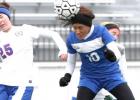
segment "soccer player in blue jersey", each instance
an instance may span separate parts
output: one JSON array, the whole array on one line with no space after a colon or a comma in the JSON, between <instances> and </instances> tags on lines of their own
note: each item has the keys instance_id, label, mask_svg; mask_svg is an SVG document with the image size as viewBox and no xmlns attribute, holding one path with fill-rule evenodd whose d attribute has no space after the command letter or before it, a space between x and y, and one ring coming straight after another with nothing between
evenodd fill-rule
<instances>
[{"instance_id":1,"label":"soccer player in blue jersey","mask_svg":"<svg viewBox=\"0 0 140 100\"><path fill-rule=\"evenodd\" d=\"M32 95L37 88L34 87L38 86L38 82L39 80L37 79L38 75L38 71L37 67L33 66L33 39L37 39L39 36L43 36L48 37L53 39L59 48L60 50L60 54L59 54L63 61L63 58L66 58L67 54L67 49L65 45L65 43L57 32L52 31L46 28L43 28L25 24L20 26L13 26L10 20L10 6L8 3L4 2L0 2L0 61L1 59L0 65L1 69L0 70L0 100L30 100L32 99Z\"/></svg>"},{"instance_id":2,"label":"soccer player in blue jersey","mask_svg":"<svg viewBox=\"0 0 140 100\"><path fill-rule=\"evenodd\" d=\"M119 68L119 66L118 61L121 56L121 54L115 42L115 38L110 34L104 26L96 25L92 25L92 21L95 17L91 10L85 7L81 6L80 9L79 13L73 17L69 20L67 20L67 24L71 24L73 28L73 32L70 32L67 38L67 42L68 54L66 69L65 75L60 79L59 83L61 87L67 86L71 79L72 75L73 74L76 62L76 54L78 53L80 56L82 64L81 63L80 75L80 79L79 83L77 96L77 100L93 100L93 99L99 91L103 88L110 92L112 94L118 99L116 100L134 100L134 97L127 83L123 77Z\"/></svg>"}]
</instances>

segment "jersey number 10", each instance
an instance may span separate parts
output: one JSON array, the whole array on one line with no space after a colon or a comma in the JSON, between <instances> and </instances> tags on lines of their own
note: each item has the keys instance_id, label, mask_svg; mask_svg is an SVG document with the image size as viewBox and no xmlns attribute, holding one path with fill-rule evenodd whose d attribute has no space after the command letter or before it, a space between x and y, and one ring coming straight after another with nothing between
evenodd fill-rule
<instances>
[{"instance_id":1,"label":"jersey number 10","mask_svg":"<svg viewBox=\"0 0 140 100\"><path fill-rule=\"evenodd\" d=\"M99 54L98 56L97 52L93 52L89 55L86 55L88 58L90 62L98 62L100 59Z\"/></svg>"}]
</instances>

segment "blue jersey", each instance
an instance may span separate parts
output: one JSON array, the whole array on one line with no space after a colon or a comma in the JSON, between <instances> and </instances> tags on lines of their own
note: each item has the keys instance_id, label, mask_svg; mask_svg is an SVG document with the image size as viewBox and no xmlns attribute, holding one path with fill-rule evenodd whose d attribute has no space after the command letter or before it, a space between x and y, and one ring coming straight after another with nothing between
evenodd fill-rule
<instances>
[{"instance_id":1,"label":"blue jersey","mask_svg":"<svg viewBox=\"0 0 140 100\"><path fill-rule=\"evenodd\" d=\"M109 34L107 30L104 26L96 25L95 25L93 30L90 35L90 36L85 39L81 40L77 38L76 34L74 32L70 32L67 38L67 42L68 52L72 54L77 53L79 52L82 63L80 72L82 77L83 75L87 77L94 78L102 77L106 76L120 73L119 66L117 60L116 62L112 62L108 61L105 57L104 52L105 49L107 44L115 40L112 35Z\"/></svg>"}]
</instances>

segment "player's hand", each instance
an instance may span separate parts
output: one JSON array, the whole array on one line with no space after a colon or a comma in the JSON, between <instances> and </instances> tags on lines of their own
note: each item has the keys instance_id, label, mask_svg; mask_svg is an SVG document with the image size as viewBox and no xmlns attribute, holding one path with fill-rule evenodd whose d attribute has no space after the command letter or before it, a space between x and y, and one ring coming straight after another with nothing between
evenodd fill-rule
<instances>
[{"instance_id":1,"label":"player's hand","mask_svg":"<svg viewBox=\"0 0 140 100\"><path fill-rule=\"evenodd\" d=\"M104 52L106 59L107 59L112 62L116 61L116 57L113 51L110 50L106 48L104 51Z\"/></svg>"},{"instance_id":2,"label":"player's hand","mask_svg":"<svg viewBox=\"0 0 140 100\"><path fill-rule=\"evenodd\" d=\"M61 78L59 82L59 85L62 87L67 86L71 79L71 74L67 73L64 75L65 76Z\"/></svg>"},{"instance_id":3,"label":"player's hand","mask_svg":"<svg viewBox=\"0 0 140 100\"><path fill-rule=\"evenodd\" d=\"M63 61L66 61L67 59L67 54L62 54L58 57Z\"/></svg>"}]
</instances>

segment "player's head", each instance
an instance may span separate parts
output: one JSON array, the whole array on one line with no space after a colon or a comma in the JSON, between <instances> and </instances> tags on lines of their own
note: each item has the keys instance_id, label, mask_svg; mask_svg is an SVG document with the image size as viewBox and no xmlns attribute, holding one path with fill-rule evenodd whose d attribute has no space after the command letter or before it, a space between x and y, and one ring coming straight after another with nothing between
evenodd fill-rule
<instances>
[{"instance_id":1,"label":"player's head","mask_svg":"<svg viewBox=\"0 0 140 100\"><path fill-rule=\"evenodd\" d=\"M71 21L70 19L72 26L74 24L78 24L76 23L80 24L87 25L85 26L91 27L92 23L92 21L95 17L95 16L92 11L92 10L86 7L82 6L81 6L79 11L78 14L71 18Z\"/></svg>"},{"instance_id":2,"label":"player's head","mask_svg":"<svg viewBox=\"0 0 140 100\"><path fill-rule=\"evenodd\" d=\"M9 4L5 2L1 2L0 5L0 14L4 14L8 16L9 20L10 18L10 9L9 11L10 5Z\"/></svg>"},{"instance_id":3,"label":"player's head","mask_svg":"<svg viewBox=\"0 0 140 100\"><path fill-rule=\"evenodd\" d=\"M10 19L10 9L9 11L10 5L8 3L2 2L0 4L0 31L8 31L11 27L12 25Z\"/></svg>"},{"instance_id":4,"label":"player's head","mask_svg":"<svg viewBox=\"0 0 140 100\"><path fill-rule=\"evenodd\" d=\"M69 20L68 19L68 23L72 25L74 31L79 39L83 39L90 31L92 25L92 21L95 17L95 16L92 11L91 9L90 11L90 9L83 6L81 6L79 11L78 14L77 14Z\"/></svg>"},{"instance_id":5,"label":"player's head","mask_svg":"<svg viewBox=\"0 0 140 100\"><path fill-rule=\"evenodd\" d=\"M116 23L110 22L105 22L101 24L104 25L113 36L117 39L118 39L120 35L120 31L119 27Z\"/></svg>"}]
</instances>

